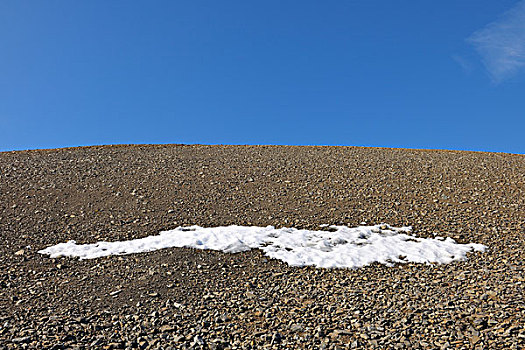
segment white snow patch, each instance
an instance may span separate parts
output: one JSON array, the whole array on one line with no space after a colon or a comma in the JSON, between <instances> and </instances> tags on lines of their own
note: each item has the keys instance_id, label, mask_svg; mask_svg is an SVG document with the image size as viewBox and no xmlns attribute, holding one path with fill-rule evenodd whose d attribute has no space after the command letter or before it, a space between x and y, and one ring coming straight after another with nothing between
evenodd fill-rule
<instances>
[{"instance_id":1,"label":"white snow patch","mask_svg":"<svg viewBox=\"0 0 525 350\"><path fill-rule=\"evenodd\" d=\"M168 231L164 231L157 235L134 240L77 245L75 241L54 245L38 252L48 255L52 258L63 256L79 257L81 259L92 259L106 256L139 253L174 247L187 247L216 250L231 253L241 252L256 248L262 250L268 257L281 260L292 266L302 266L311 265L321 268L357 268L376 262L388 265L411 262L422 263L447 263L457 260L465 260L467 252L476 251L484 251L486 247L480 244L458 244L453 239L436 236L435 238L418 238L410 234L411 227L396 228L384 224L372 226L363 226L352 228L345 226L329 226L332 232L324 230L315 231L290 228L277 229L272 226L263 227L249 226L236 226L203 228L198 226L181 227Z\"/></svg>"}]
</instances>

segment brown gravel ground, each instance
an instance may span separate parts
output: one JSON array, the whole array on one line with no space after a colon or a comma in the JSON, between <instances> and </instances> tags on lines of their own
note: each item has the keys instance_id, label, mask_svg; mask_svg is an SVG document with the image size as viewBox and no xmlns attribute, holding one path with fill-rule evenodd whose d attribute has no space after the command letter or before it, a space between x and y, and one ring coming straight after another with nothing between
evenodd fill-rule
<instances>
[{"instance_id":1,"label":"brown gravel ground","mask_svg":"<svg viewBox=\"0 0 525 350\"><path fill-rule=\"evenodd\" d=\"M463 349L525 349L524 257L525 239L525 156L467 152L338 147L228 146L163 145L159 146L111 146L0 153L0 345L0 349L30 348L45 349L175 349L186 348L235 349L278 348ZM370 224L412 225L415 233L426 237L435 231L460 241L486 244L488 252L470 254L468 261L442 265L405 264L388 267L378 264L355 270L339 269L292 268L255 251L231 255L217 252L188 249L167 249L149 253L80 261L66 258L51 259L35 251L71 239L81 243L138 238L183 225L219 226L228 224L289 226L318 229L320 224L341 224L355 226L364 221Z\"/></svg>"}]
</instances>

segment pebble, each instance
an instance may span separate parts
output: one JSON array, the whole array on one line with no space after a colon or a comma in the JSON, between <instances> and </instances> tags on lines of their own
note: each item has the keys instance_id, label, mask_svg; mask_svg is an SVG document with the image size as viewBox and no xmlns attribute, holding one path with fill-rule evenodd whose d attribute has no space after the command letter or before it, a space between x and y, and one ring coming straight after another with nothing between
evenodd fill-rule
<instances>
[{"instance_id":1,"label":"pebble","mask_svg":"<svg viewBox=\"0 0 525 350\"><path fill-rule=\"evenodd\" d=\"M293 332L302 332L304 329L304 325L302 324L294 324L290 327L290 331Z\"/></svg>"},{"instance_id":2,"label":"pebble","mask_svg":"<svg viewBox=\"0 0 525 350\"><path fill-rule=\"evenodd\" d=\"M11 342L16 344L23 343L27 343L31 341L31 337L27 336L26 337L22 337L14 338L10 341L13 341Z\"/></svg>"}]
</instances>

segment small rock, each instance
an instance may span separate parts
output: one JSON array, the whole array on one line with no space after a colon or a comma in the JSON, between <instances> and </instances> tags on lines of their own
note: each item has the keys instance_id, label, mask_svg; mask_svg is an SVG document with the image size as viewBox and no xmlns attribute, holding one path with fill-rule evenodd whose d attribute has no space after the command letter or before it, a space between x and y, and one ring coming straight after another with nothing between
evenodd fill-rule
<instances>
[{"instance_id":1,"label":"small rock","mask_svg":"<svg viewBox=\"0 0 525 350\"><path fill-rule=\"evenodd\" d=\"M168 325L164 325L160 327L160 331L164 333L165 332L170 332L174 330L174 328L172 326Z\"/></svg>"},{"instance_id":2,"label":"small rock","mask_svg":"<svg viewBox=\"0 0 525 350\"><path fill-rule=\"evenodd\" d=\"M12 343L18 344L22 343L26 343L30 342L31 338L28 336L24 337L13 338L12 341L11 339Z\"/></svg>"},{"instance_id":3,"label":"small rock","mask_svg":"<svg viewBox=\"0 0 525 350\"><path fill-rule=\"evenodd\" d=\"M486 320L482 318L478 318L474 320L473 323L475 327L475 328L480 329L486 329L488 326L488 324Z\"/></svg>"},{"instance_id":4,"label":"small rock","mask_svg":"<svg viewBox=\"0 0 525 350\"><path fill-rule=\"evenodd\" d=\"M101 337L98 338L91 343L90 346L91 348L95 348L97 346L102 344L103 340L103 338L99 338Z\"/></svg>"},{"instance_id":5,"label":"small rock","mask_svg":"<svg viewBox=\"0 0 525 350\"><path fill-rule=\"evenodd\" d=\"M335 330L328 335L332 338L336 338L340 336L348 335L352 335L353 333L349 330L339 329L337 329Z\"/></svg>"},{"instance_id":6,"label":"small rock","mask_svg":"<svg viewBox=\"0 0 525 350\"><path fill-rule=\"evenodd\" d=\"M470 340L471 344L476 344L478 341L479 343L480 337L476 335L474 335L470 337Z\"/></svg>"},{"instance_id":7,"label":"small rock","mask_svg":"<svg viewBox=\"0 0 525 350\"><path fill-rule=\"evenodd\" d=\"M176 337L175 335L173 339L174 341L175 342L181 342L185 340L185 336L181 335L176 335Z\"/></svg>"},{"instance_id":8,"label":"small rock","mask_svg":"<svg viewBox=\"0 0 525 350\"><path fill-rule=\"evenodd\" d=\"M199 345L204 346L205 346L206 342L205 341L201 336L197 335L194 338L194 342Z\"/></svg>"},{"instance_id":9,"label":"small rock","mask_svg":"<svg viewBox=\"0 0 525 350\"><path fill-rule=\"evenodd\" d=\"M293 332L301 332L305 329L304 328L303 324L294 324L290 327L290 331Z\"/></svg>"}]
</instances>

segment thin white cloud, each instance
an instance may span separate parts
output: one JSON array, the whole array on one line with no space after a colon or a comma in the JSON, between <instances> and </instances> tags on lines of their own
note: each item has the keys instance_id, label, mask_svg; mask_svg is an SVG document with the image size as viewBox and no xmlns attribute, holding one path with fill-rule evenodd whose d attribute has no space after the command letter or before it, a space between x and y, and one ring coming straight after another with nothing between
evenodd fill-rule
<instances>
[{"instance_id":1,"label":"thin white cloud","mask_svg":"<svg viewBox=\"0 0 525 350\"><path fill-rule=\"evenodd\" d=\"M481 57L486 68L494 82L498 83L519 73L525 69L525 0L522 0L498 19L475 32L467 39L474 47Z\"/></svg>"},{"instance_id":2,"label":"thin white cloud","mask_svg":"<svg viewBox=\"0 0 525 350\"><path fill-rule=\"evenodd\" d=\"M471 73L473 68L471 62L464 57L460 55L456 54L454 54L450 57L455 61L456 61L463 70L463 71L467 73Z\"/></svg>"}]
</instances>

